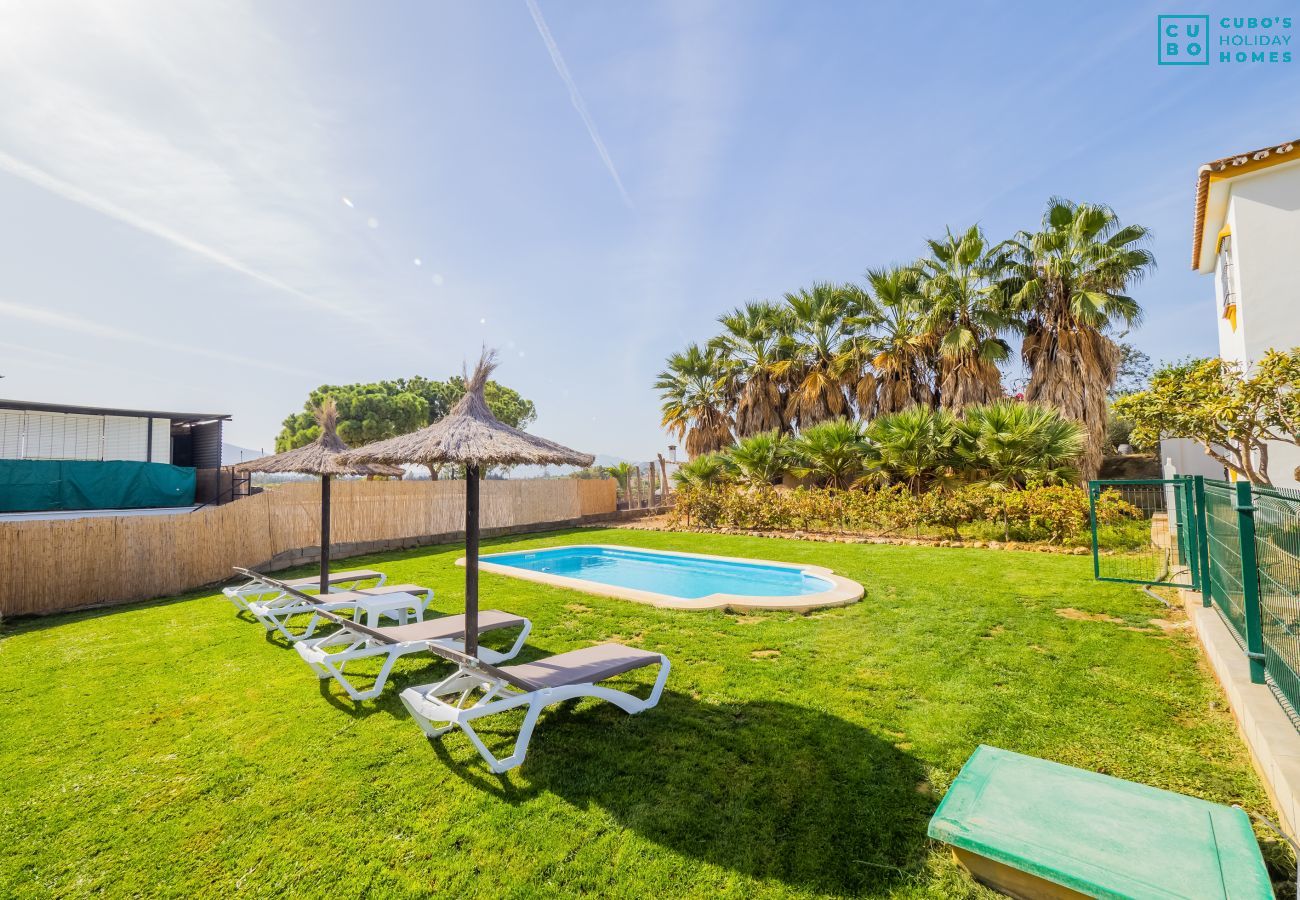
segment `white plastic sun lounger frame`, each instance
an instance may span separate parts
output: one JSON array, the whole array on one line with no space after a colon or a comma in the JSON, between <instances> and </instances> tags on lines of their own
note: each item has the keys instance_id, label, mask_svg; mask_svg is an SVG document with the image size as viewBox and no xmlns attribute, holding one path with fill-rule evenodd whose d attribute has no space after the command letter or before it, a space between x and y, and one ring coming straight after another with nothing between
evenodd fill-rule
<instances>
[{"instance_id":1,"label":"white plastic sun lounger frame","mask_svg":"<svg viewBox=\"0 0 1300 900\"><path fill-rule=\"evenodd\" d=\"M415 621L422 621L424 612L432 601L432 589L425 589L423 598L407 593L385 594L363 599L357 595L365 593L340 591L337 599L328 599L334 594L310 595L282 581L264 576L257 576L278 593L268 601L247 603L247 609L263 626L268 632L276 631L291 644L312 637L325 612L332 613L342 609L353 609L353 622L359 622L364 615L372 625L378 624L379 616L390 615L400 624L406 624L410 620L404 610L411 610ZM290 618L311 613L306 629L300 635L289 631L287 626ZM236 568L242 574L252 574L245 570Z\"/></svg>"},{"instance_id":2,"label":"white plastic sun lounger frame","mask_svg":"<svg viewBox=\"0 0 1300 900\"><path fill-rule=\"evenodd\" d=\"M352 623L359 624L364 617L369 625L377 626L381 617L387 614L399 625L423 621L423 613L430 603L432 592L426 589L423 598L411 593L394 593L367 597L356 592L339 592L337 600L328 600L318 596L305 601L284 602L286 598L267 604L250 603L249 612L269 631L276 631L290 643L295 643L312 637L320 623L327 620L323 613L335 613L341 610L353 609ZM303 632L296 634L288 629L288 623L294 616L312 614Z\"/></svg>"},{"instance_id":3,"label":"white plastic sun lounger frame","mask_svg":"<svg viewBox=\"0 0 1300 900\"><path fill-rule=\"evenodd\" d=\"M299 642L295 648L320 679L333 677L354 701L368 700L380 694L396 661L404 655L428 651L435 645L464 653L463 641L455 639L441 639L391 642L385 643L367 634L368 629L360 630L344 624L339 630L329 635ZM357 690L348 679L344 670L348 662L381 655L387 656L372 687L363 691ZM521 617L523 622L520 633L512 646L502 653L480 646L479 655L488 663L504 662L513 658L521 651L532 627L531 620ZM328 647L347 643L343 649L330 651Z\"/></svg>"},{"instance_id":4,"label":"white plastic sun lounger frame","mask_svg":"<svg viewBox=\"0 0 1300 900\"><path fill-rule=\"evenodd\" d=\"M503 773L523 763L534 728L541 713L546 707L571 699L590 697L610 702L630 714L636 714L655 706L659 701L671 667L667 657L659 653L659 672L649 696L642 700L629 693L587 682L538 689L490 666L477 663L467 656L457 672L437 684L408 688L400 693L400 699L426 736L436 739L457 726L464 732L493 773ZM499 760L486 746L471 725L474 720L508 711L526 705L527 711L511 754ZM463 705L476 689L484 694L470 706ZM441 699L453 695L457 698L452 703Z\"/></svg>"},{"instance_id":5,"label":"white plastic sun lounger frame","mask_svg":"<svg viewBox=\"0 0 1300 900\"><path fill-rule=\"evenodd\" d=\"M461 728L494 773L501 773L522 764L540 712L548 706L570 699L592 697L610 702L632 715L655 706L659 701L671 668L668 657L655 653L660 670L649 696L643 700L631 694L588 682L540 688L484 661L442 644L431 642L426 648L431 652L458 664L458 671L438 684L409 688L401 693L400 698L423 732L430 738L438 737L455 727ZM469 724L474 720L523 706L529 707L511 755L504 759L496 758ZM321 617L382 642L391 640L380 631L342 618L327 610L320 610ZM305 602L314 599L279 581L276 585ZM469 707L463 705L477 687L484 695ZM458 694L455 704L444 702L440 697Z\"/></svg>"},{"instance_id":6,"label":"white plastic sun lounger frame","mask_svg":"<svg viewBox=\"0 0 1300 900\"><path fill-rule=\"evenodd\" d=\"M222 593L238 611L249 611L249 604L269 595L275 598L284 596L284 590L276 585L282 583L277 580L273 581L260 573L235 566L235 571L249 580L242 584L223 588ZM387 576L384 572L336 582L332 581L329 587L343 591L354 589L363 581L376 580L376 587L385 585Z\"/></svg>"}]
</instances>

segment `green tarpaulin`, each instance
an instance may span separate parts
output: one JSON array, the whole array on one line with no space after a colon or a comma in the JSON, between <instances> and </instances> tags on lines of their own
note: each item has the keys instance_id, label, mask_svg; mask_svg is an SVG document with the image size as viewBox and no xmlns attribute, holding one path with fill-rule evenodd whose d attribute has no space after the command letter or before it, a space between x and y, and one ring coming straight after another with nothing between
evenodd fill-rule
<instances>
[{"instance_id":1,"label":"green tarpaulin","mask_svg":"<svg viewBox=\"0 0 1300 900\"><path fill-rule=\"evenodd\" d=\"M195 469L164 464L129 461L41 460L0 460L0 512L171 507L193 505L195 493Z\"/></svg>"},{"instance_id":2,"label":"green tarpaulin","mask_svg":"<svg viewBox=\"0 0 1300 900\"><path fill-rule=\"evenodd\" d=\"M1067 894L1058 885L1085 897L1143 900L1190 898L1209 900L1274 900L1269 876L1247 814L1243 810L992 747L980 746L965 764L930 821L929 835L967 854L964 864L979 867L993 886L1019 896L1063 897ZM1014 878L998 865L1024 874Z\"/></svg>"}]
</instances>

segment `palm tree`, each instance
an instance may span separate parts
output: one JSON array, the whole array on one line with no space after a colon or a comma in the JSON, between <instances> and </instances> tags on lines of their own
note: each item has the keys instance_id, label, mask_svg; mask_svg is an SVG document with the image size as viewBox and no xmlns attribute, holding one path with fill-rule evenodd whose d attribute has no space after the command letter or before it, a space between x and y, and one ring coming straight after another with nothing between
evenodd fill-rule
<instances>
[{"instance_id":1,"label":"palm tree","mask_svg":"<svg viewBox=\"0 0 1300 900\"><path fill-rule=\"evenodd\" d=\"M735 424L737 436L744 437L785 427L785 401L782 391L782 383L775 370L777 364L788 352L789 341L784 338L781 326L781 309L775 304L767 301L750 303L718 318L724 330L710 345L724 361L728 392L735 409Z\"/></svg>"},{"instance_id":2,"label":"palm tree","mask_svg":"<svg viewBox=\"0 0 1300 900\"><path fill-rule=\"evenodd\" d=\"M604 474L614 479L626 498L630 485L630 479L633 467L630 463L623 461L614 466L608 466L603 469Z\"/></svg>"},{"instance_id":3,"label":"palm tree","mask_svg":"<svg viewBox=\"0 0 1300 900\"><path fill-rule=\"evenodd\" d=\"M953 478L954 452L957 436L954 417L948 410L933 410L926 407L915 406L902 411L877 417L870 423L865 434L866 444L865 464L871 480L905 484L916 495L929 487Z\"/></svg>"},{"instance_id":4,"label":"palm tree","mask_svg":"<svg viewBox=\"0 0 1300 900\"><path fill-rule=\"evenodd\" d=\"M789 383L786 418L801 428L849 415L851 408L845 387L855 381L854 364L855 356L850 315L858 290L851 286L817 282L809 289L785 295L785 311L789 318L791 356L777 363L775 371Z\"/></svg>"},{"instance_id":5,"label":"palm tree","mask_svg":"<svg viewBox=\"0 0 1300 900\"><path fill-rule=\"evenodd\" d=\"M925 323L937 346L936 371L939 407L957 411L970 404L989 403L1003 396L999 365L1009 357L1010 346L1001 336L1012 327L998 288L998 281L1005 272L1007 261L1003 247L990 247L981 229L976 224L958 236L948 228L943 239L927 241L931 254L918 263L927 308Z\"/></svg>"},{"instance_id":6,"label":"palm tree","mask_svg":"<svg viewBox=\"0 0 1300 900\"><path fill-rule=\"evenodd\" d=\"M831 488L845 489L851 486L862 472L865 447L861 423L842 418L838 418L809 427L793 440L792 449L796 462L791 471L802 477L813 477Z\"/></svg>"},{"instance_id":7,"label":"palm tree","mask_svg":"<svg viewBox=\"0 0 1300 900\"><path fill-rule=\"evenodd\" d=\"M965 469L973 473L980 482L1010 489L1022 488L1031 483L1068 483L1078 478L1077 462L1084 449L1084 428L1077 423L1064 418L1055 410L1035 404L1004 400L992 404L969 407L957 425L958 444L955 450Z\"/></svg>"},{"instance_id":8,"label":"palm tree","mask_svg":"<svg viewBox=\"0 0 1300 900\"><path fill-rule=\"evenodd\" d=\"M790 441L776 429L741 439L726 454L739 480L753 487L772 485L779 482L792 467Z\"/></svg>"},{"instance_id":9,"label":"palm tree","mask_svg":"<svg viewBox=\"0 0 1300 900\"><path fill-rule=\"evenodd\" d=\"M1031 372L1024 398L1049 405L1084 425L1088 437L1080 463L1081 477L1090 480L1099 471L1106 434L1107 393L1117 377L1120 352L1109 334L1116 326L1131 327L1141 319L1140 305L1124 291L1155 267L1154 257L1145 246L1151 238L1147 229L1137 225L1122 226L1116 214L1107 206L1075 203L1061 198L1050 199L1040 229L1034 233L1021 232L1008 244L1012 254L1012 274L1005 287L1014 311L1021 317L1024 336L1021 353Z\"/></svg>"},{"instance_id":10,"label":"palm tree","mask_svg":"<svg viewBox=\"0 0 1300 900\"><path fill-rule=\"evenodd\" d=\"M930 404L933 394L928 373L928 359L931 353L931 343L924 327L918 284L919 273L913 266L890 267L866 271L869 292L862 293L861 309L853 319L861 328L857 344L866 364L857 386L856 397L860 413L864 419L899 411L912 406Z\"/></svg>"},{"instance_id":11,"label":"palm tree","mask_svg":"<svg viewBox=\"0 0 1300 900\"><path fill-rule=\"evenodd\" d=\"M723 449L732 442L732 427L728 412L726 382L717 352L691 344L684 351L670 356L665 370L658 375L655 386L660 392L663 413L662 424L679 438L685 437L685 450L690 457Z\"/></svg>"},{"instance_id":12,"label":"palm tree","mask_svg":"<svg viewBox=\"0 0 1300 900\"><path fill-rule=\"evenodd\" d=\"M729 459L726 454L715 452L700 455L679 467L672 475L673 482L678 489L685 489L712 486L729 481L733 470Z\"/></svg>"}]
</instances>

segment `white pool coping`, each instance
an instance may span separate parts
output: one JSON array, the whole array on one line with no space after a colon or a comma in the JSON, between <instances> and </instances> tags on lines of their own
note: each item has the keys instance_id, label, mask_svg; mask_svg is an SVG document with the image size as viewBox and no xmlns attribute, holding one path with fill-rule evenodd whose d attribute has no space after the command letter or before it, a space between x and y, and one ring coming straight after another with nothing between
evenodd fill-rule
<instances>
[{"instance_id":1,"label":"white pool coping","mask_svg":"<svg viewBox=\"0 0 1300 900\"><path fill-rule=\"evenodd\" d=\"M865 592L861 584L835 574L831 569L819 566L767 560L649 549L632 546L590 544L574 544L506 551L480 556L479 567L482 571L603 596L615 597L667 609L694 610L709 609L807 611L816 609L849 605L861 599ZM719 593L691 599L492 563L492 559L499 556L573 549L601 549L788 568L829 581L833 588L818 594L785 597L759 596ZM466 560L462 556L455 564L463 566Z\"/></svg>"}]
</instances>

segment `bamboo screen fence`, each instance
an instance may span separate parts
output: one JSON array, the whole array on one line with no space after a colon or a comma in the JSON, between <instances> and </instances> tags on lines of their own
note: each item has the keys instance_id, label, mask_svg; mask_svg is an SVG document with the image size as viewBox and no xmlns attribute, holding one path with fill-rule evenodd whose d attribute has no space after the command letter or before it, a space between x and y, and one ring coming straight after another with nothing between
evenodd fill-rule
<instances>
[{"instance_id":1,"label":"bamboo screen fence","mask_svg":"<svg viewBox=\"0 0 1300 900\"><path fill-rule=\"evenodd\" d=\"M319 486L315 483L285 484L226 505L173 515L106 517L0 522L0 616L39 614L167 596L230 578L232 566L259 567L287 552L319 546ZM464 530L464 483L456 481L335 482L332 493L332 545L447 536ZM616 510L614 480L540 479L485 481L482 486L481 526L486 529L564 522Z\"/></svg>"}]
</instances>

